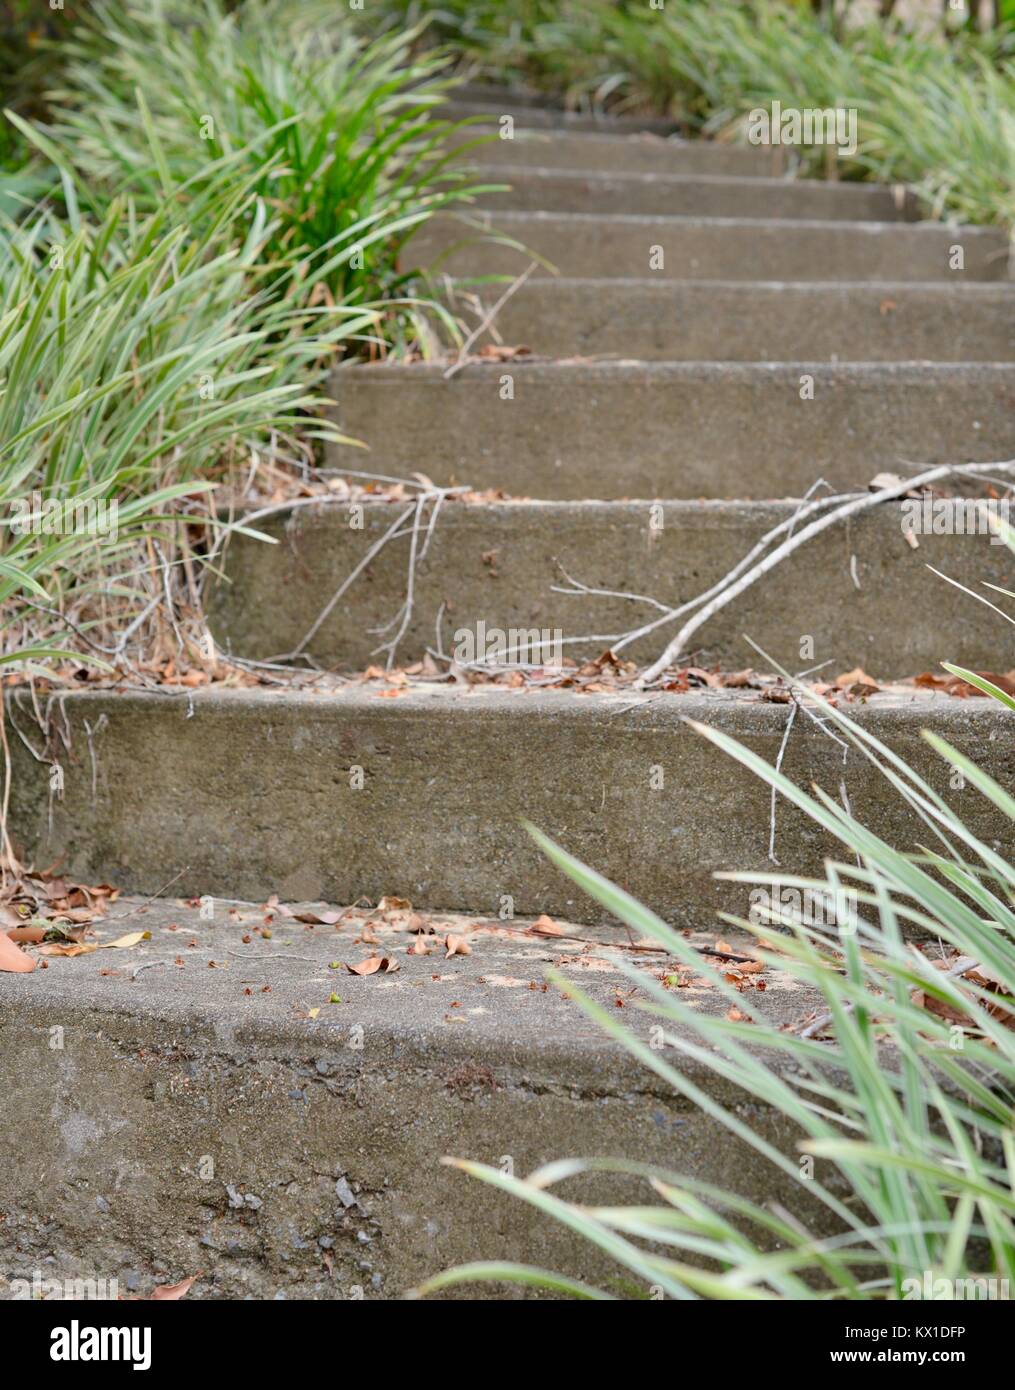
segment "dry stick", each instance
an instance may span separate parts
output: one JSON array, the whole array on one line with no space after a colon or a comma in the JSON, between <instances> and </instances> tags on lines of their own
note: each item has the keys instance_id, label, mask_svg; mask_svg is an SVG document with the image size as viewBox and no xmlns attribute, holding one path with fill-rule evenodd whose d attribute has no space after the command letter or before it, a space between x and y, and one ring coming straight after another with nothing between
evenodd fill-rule
<instances>
[{"instance_id":1,"label":"dry stick","mask_svg":"<svg viewBox=\"0 0 1015 1390\"><path fill-rule=\"evenodd\" d=\"M87 633L68 618L65 614L54 608L34 601L24 597L18 601L25 606L44 613L57 619L87 645L104 656L116 655L114 649L103 647L94 641Z\"/></svg>"},{"instance_id":2,"label":"dry stick","mask_svg":"<svg viewBox=\"0 0 1015 1390\"><path fill-rule=\"evenodd\" d=\"M973 957L963 956L947 971L933 971L933 976L928 976L928 981L963 975L972 970L979 968L979 962ZM829 1024L834 1016L830 1011L819 1016L800 1033L800 1038L809 1038ZM852 1001L846 1001L845 1012L852 1012L855 1006Z\"/></svg>"},{"instance_id":3,"label":"dry stick","mask_svg":"<svg viewBox=\"0 0 1015 1390\"><path fill-rule=\"evenodd\" d=\"M2 834L2 855L0 855L0 884L6 888L8 867L12 873L16 872L17 863L8 832L8 812L11 787L12 769L6 726L6 698L0 685L0 748L2 748L4 764L4 780L2 804L0 808L0 834Z\"/></svg>"},{"instance_id":4,"label":"dry stick","mask_svg":"<svg viewBox=\"0 0 1015 1390\"><path fill-rule=\"evenodd\" d=\"M507 289L461 346L456 360L443 374L444 380L451 380L466 364L466 358L470 348L492 323L501 309L508 301L526 282L536 268L538 262L532 261L529 266Z\"/></svg>"},{"instance_id":5,"label":"dry stick","mask_svg":"<svg viewBox=\"0 0 1015 1390\"><path fill-rule=\"evenodd\" d=\"M941 465L916 476L872 493L861 494L807 525L804 529L769 553L755 566L733 583L726 583L719 593L688 621L668 645L660 657L643 674L635 684L635 688L643 688L655 680L680 654L690 637L713 616L784 559L818 534L834 524L884 501L892 500L912 490L930 485L946 477L967 474L983 465ZM1015 469L1015 461L991 465L996 469Z\"/></svg>"},{"instance_id":6,"label":"dry stick","mask_svg":"<svg viewBox=\"0 0 1015 1390\"><path fill-rule=\"evenodd\" d=\"M831 496L811 502L804 500L791 517L785 519L769 530L728 574L703 593L675 608L671 608L648 596L593 588L573 579L557 560L558 567L575 586L571 591L554 585L554 591L575 596L603 596L642 601L662 610L660 616L637 628L619 633L593 633L560 639L562 646L585 645L594 642L608 643L615 653L673 619L705 603L715 594L720 592L760 555L764 552L773 540L784 533L790 532L800 519L823 507L854 498L857 494L851 493ZM500 654L506 658L524 651L522 647L511 647ZM486 669L487 663L458 663L467 669ZM542 669L534 666L519 665L517 669ZM808 494L823 481L819 480L808 490ZM438 654L427 648L431 655Z\"/></svg>"},{"instance_id":7,"label":"dry stick","mask_svg":"<svg viewBox=\"0 0 1015 1390\"><path fill-rule=\"evenodd\" d=\"M421 494L416 503L411 534L407 576L406 594L401 611L392 622L402 619L395 635L389 642L384 643L373 649L373 654L380 652L387 652L386 669L391 670L398 644L404 635L412 616L414 601L415 577L420 526L422 514L428 494Z\"/></svg>"},{"instance_id":8,"label":"dry stick","mask_svg":"<svg viewBox=\"0 0 1015 1390\"><path fill-rule=\"evenodd\" d=\"M800 519L823 507L851 498L856 494L842 494L801 504L791 517L785 519L767 532L729 573L703 593L675 608L666 609L659 617L641 627L619 635L596 635L564 639L565 643L582 643L601 640L611 642L613 651L618 653L631 643L648 634L675 618L698 607L720 592L749 566L780 534L790 532Z\"/></svg>"},{"instance_id":9,"label":"dry stick","mask_svg":"<svg viewBox=\"0 0 1015 1390\"><path fill-rule=\"evenodd\" d=\"M791 706L789 715L774 768L776 774L780 773L783 760L790 735L798 708L795 700ZM774 851L776 820L777 788L773 785L771 791L770 824L770 832L768 854L769 860L779 866L780 862L776 857Z\"/></svg>"},{"instance_id":10,"label":"dry stick","mask_svg":"<svg viewBox=\"0 0 1015 1390\"><path fill-rule=\"evenodd\" d=\"M83 718L83 724L86 734L91 766L92 804L95 808L97 797L97 764L93 741L93 736L107 726L108 720L106 713L102 713L94 729L87 718Z\"/></svg>"},{"instance_id":11,"label":"dry stick","mask_svg":"<svg viewBox=\"0 0 1015 1390\"><path fill-rule=\"evenodd\" d=\"M205 560L206 568L215 557L230 534L240 528L268 517L285 513L290 513L300 508L311 506L343 506L348 508L353 499L328 495L323 495L289 500L283 503L272 504L245 514L217 530L214 543ZM400 485L409 488L426 490L423 484L402 478L341 468L334 470L320 470L322 474L331 472L337 476L357 477Z\"/></svg>"},{"instance_id":12,"label":"dry stick","mask_svg":"<svg viewBox=\"0 0 1015 1390\"><path fill-rule=\"evenodd\" d=\"M554 561L561 572L573 587L569 589L559 585L551 585L551 591L567 595L581 596L585 595L617 598L624 600L643 603L656 608L671 616L674 609L650 596L624 591L619 591L589 586L574 578L555 555Z\"/></svg>"},{"instance_id":13,"label":"dry stick","mask_svg":"<svg viewBox=\"0 0 1015 1390\"><path fill-rule=\"evenodd\" d=\"M436 616L435 624L435 628L437 644L436 654L441 660L445 659L443 651L442 634L442 627L444 614L447 604L447 600L442 600Z\"/></svg>"},{"instance_id":14,"label":"dry stick","mask_svg":"<svg viewBox=\"0 0 1015 1390\"><path fill-rule=\"evenodd\" d=\"M806 687L800 685L798 698L796 683L829 664L834 658L830 658L794 675L790 681L788 689L795 706L799 709L829 738L843 748L843 766L849 751L849 745L829 729L827 719L817 715L803 699L808 693ZM748 636L744 636L747 643L761 656L767 660L767 653Z\"/></svg>"},{"instance_id":15,"label":"dry stick","mask_svg":"<svg viewBox=\"0 0 1015 1390\"><path fill-rule=\"evenodd\" d=\"M301 655L304 649L317 633L346 591L384 545L415 510L417 504L413 502L369 549L361 560L342 583L320 613L311 627L292 651L275 655L268 659L275 662L295 659Z\"/></svg>"}]
</instances>

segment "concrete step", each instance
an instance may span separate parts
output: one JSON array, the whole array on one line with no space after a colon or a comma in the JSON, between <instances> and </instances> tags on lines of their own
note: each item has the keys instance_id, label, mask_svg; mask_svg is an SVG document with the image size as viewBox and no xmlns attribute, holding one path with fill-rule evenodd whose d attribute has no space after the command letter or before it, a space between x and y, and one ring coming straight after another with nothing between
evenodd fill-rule
<instances>
[{"instance_id":1,"label":"concrete step","mask_svg":"<svg viewBox=\"0 0 1015 1390\"><path fill-rule=\"evenodd\" d=\"M559 101L551 94L531 87L519 86L508 87L480 81L462 83L454 89L454 100L475 103L484 103L489 107L496 107L505 103L510 107L553 109L562 109Z\"/></svg>"},{"instance_id":2,"label":"concrete step","mask_svg":"<svg viewBox=\"0 0 1015 1390\"><path fill-rule=\"evenodd\" d=\"M718 909L749 915L748 886L714 880L714 870L769 870L770 791L685 723L687 716L716 726L775 764L790 710L742 691L644 695L438 686L390 689L384 680L325 693L267 690L68 692L50 753L64 767L65 795L52 797L49 768L14 737L10 832L30 856L84 882L115 882L125 891L159 894L177 873L173 892L243 898L348 902L395 893L419 907L496 916L502 911L596 922L602 914L541 855L518 822L522 815L674 923L713 930ZM1015 762L1008 714L987 699L877 694L851 711L956 805L971 832L1005 851L1010 829L971 784L958 793L949 787L951 770L928 746L921 731L931 727L1013 790ZM867 759L844 751L808 718L800 717L786 745L782 771L804 786L816 781L838 799L842 786L860 820L899 848L925 843L926 827L913 819ZM819 873L826 853L842 854L800 812L779 804L774 842L777 859L797 873ZM13 716L41 744L25 695ZM41 1079L30 1069L19 1069L37 1103ZM564 1135L545 1131L556 1152L571 1151ZM250 1037L221 1016L222 1036ZM90 1077L92 1072L72 1050L66 1059ZM237 1008L253 1008L238 989ZM403 1116L416 1110L400 1095ZM91 1082L75 1095L98 1094ZM307 1005L325 1002L308 990ZM836 635L818 636L829 650Z\"/></svg>"},{"instance_id":3,"label":"concrete step","mask_svg":"<svg viewBox=\"0 0 1015 1390\"><path fill-rule=\"evenodd\" d=\"M534 352L551 357L604 356L673 361L812 362L934 361L947 362L1010 362L1015 360L1015 286L998 284L840 284L561 279L546 278L523 286L498 311L493 327L504 345L527 344ZM493 286L483 296L487 311L500 296ZM478 346L494 340L493 329L478 340ZM484 316L469 315L469 324Z\"/></svg>"},{"instance_id":4,"label":"concrete step","mask_svg":"<svg viewBox=\"0 0 1015 1390\"><path fill-rule=\"evenodd\" d=\"M438 925L470 939L470 956L408 955L404 914L380 914L373 928L400 971L362 978L329 967L333 960L359 962L372 948L353 944L363 922L310 929L276 917L271 942L260 938L264 907L214 902L212 920L183 903L118 904L115 932L147 930L152 938L134 949L49 960L46 972L4 977L0 1020L9 1080L0 1140L0 1253L5 1279L116 1278L123 1296L201 1273L189 1298L394 1299L452 1264L482 1258L537 1262L630 1295L630 1280L618 1287L616 1265L524 1204L441 1164L447 1154L527 1173L554 1157L596 1153L653 1163L729 1187L759 1202L780 1201L817 1229L828 1230L800 1187L678 1096L601 1032L558 989L544 989L550 963L612 1011L633 989L616 962L632 958L661 974L667 957L624 950L625 932L563 925L578 941L526 935L527 923L441 917ZM782 1151L793 1155L793 1129L758 1102L684 1057L680 1068ZM817 1001L783 972L769 967L740 998L781 1025L798 1026ZM573 1180L565 1192L598 1203L645 1200L645 1185L629 1179ZM680 996L692 1009L726 1011L729 1002L684 971ZM478 1286L446 1297L524 1297L505 1286ZM624 1021L647 1041L652 1017L628 1006ZM740 955L748 944L724 930L723 937ZM714 949L715 931L691 941Z\"/></svg>"},{"instance_id":5,"label":"concrete step","mask_svg":"<svg viewBox=\"0 0 1015 1390\"><path fill-rule=\"evenodd\" d=\"M1002 460L1015 456L1015 365L640 362L586 363L513 361L469 366L447 381L440 367L417 365L338 370L331 380L337 422L346 433L369 444L370 454L336 446L329 463L404 477L419 469L440 485L466 484L476 489L500 488L516 496L552 498L761 498L801 496L822 476L835 488L865 486L875 474L902 464ZM809 378L813 383L813 399L800 399Z\"/></svg>"},{"instance_id":6,"label":"concrete step","mask_svg":"<svg viewBox=\"0 0 1015 1390\"><path fill-rule=\"evenodd\" d=\"M668 137L678 130L678 124L671 119L658 117L618 116L592 112L576 112L557 107L526 104L512 104L507 93L503 98L492 96L477 100L455 99L443 103L435 109L434 116L453 121L470 120L497 127L508 117L516 132L543 131L567 133L592 133L619 136L647 133Z\"/></svg>"},{"instance_id":7,"label":"concrete step","mask_svg":"<svg viewBox=\"0 0 1015 1390\"><path fill-rule=\"evenodd\" d=\"M954 227L929 222L901 225L892 223L799 220L794 222L745 218L695 218L517 212L477 212L470 214L470 225L455 217L436 217L412 237L409 254L413 263L456 276L518 275L539 255L560 273L572 277L643 278L653 272L660 280L923 281L1003 280L1007 277L1008 239L1002 228ZM485 231L509 238L525 249L487 239ZM964 269L951 268L960 249ZM539 276L555 273L541 264L535 271Z\"/></svg>"},{"instance_id":8,"label":"concrete step","mask_svg":"<svg viewBox=\"0 0 1015 1390\"><path fill-rule=\"evenodd\" d=\"M515 130L512 138L506 138L497 126L463 126L457 147L467 149L469 157L490 164L602 172L782 177L786 164L783 148L737 145L705 140L688 141L646 133L626 135Z\"/></svg>"},{"instance_id":9,"label":"concrete step","mask_svg":"<svg viewBox=\"0 0 1015 1390\"><path fill-rule=\"evenodd\" d=\"M658 616L658 609L622 598L633 592L673 606L691 600L723 578L767 532L797 511L795 503L445 503L415 577L413 614L398 651L400 662L415 662L435 646L439 616L443 651L450 654L462 629L546 628L568 639L594 635L594 640L563 648L573 658L595 658L616 637ZM802 548L711 619L696 636L694 664L718 663L733 671L758 663L744 633L789 670L831 659L836 674L859 665L876 677L912 677L946 658L976 669L998 669L998 616L928 570L928 563L968 584L987 581L1011 588L1012 557L986 535L922 536L914 550L903 535L901 504L886 503ZM266 525L280 545L234 537L227 563L229 583L220 587L210 609L213 630L222 645L243 658L266 659L296 649L328 601L398 516L391 504L373 504L364 509L362 529L353 529L346 506L305 506ZM387 543L316 633L307 650L323 667L356 671L378 660L379 631L399 611L405 593L409 550L408 526L401 538ZM647 663L657 657L677 623L633 644L623 655ZM582 584L617 595L577 597L553 592L553 586L569 586L561 568ZM802 638L813 636L814 659L801 663Z\"/></svg>"},{"instance_id":10,"label":"concrete step","mask_svg":"<svg viewBox=\"0 0 1015 1390\"><path fill-rule=\"evenodd\" d=\"M478 177L483 182L510 184L510 191L482 195L481 206L516 211L550 211L603 215L621 211L628 215L730 218L907 221L918 218L917 202L905 189L873 184L777 179L768 177L732 178L722 176L619 173L606 174L482 163L483 149L477 149Z\"/></svg>"}]
</instances>

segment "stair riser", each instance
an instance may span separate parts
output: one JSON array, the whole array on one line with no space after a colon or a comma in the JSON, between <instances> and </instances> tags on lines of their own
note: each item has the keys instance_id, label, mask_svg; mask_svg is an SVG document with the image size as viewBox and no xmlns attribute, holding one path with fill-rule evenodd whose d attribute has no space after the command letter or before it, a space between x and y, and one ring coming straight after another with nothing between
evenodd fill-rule
<instances>
[{"instance_id":1,"label":"stair riser","mask_svg":"<svg viewBox=\"0 0 1015 1390\"><path fill-rule=\"evenodd\" d=\"M648 595L666 604L689 601L726 575L768 530L794 513L790 504L645 504L452 505L443 508L416 578L413 619L398 650L400 662L417 661L436 644L435 626L443 603L442 648L450 654L460 629L538 627L572 638L595 633L599 639L564 649L564 655L597 657L611 637L652 619L650 607L617 598L554 594L553 585L567 585L559 566L588 587ZM774 659L792 670L834 657L835 673L859 664L876 676L909 677L949 659L977 669L996 666L999 636L997 616L927 570L927 563L968 583L1011 584L1011 556L985 536L924 536L915 550L905 541L898 504L887 504L803 548L707 623L693 643L699 659L735 670L760 662L742 635L747 634ZM262 659L295 649L331 595L396 518L397 510L377 505L365 509L363 530L351 529L345 508L300 509L289 524L269 527L280 545L235 538L228 561L229 584L220 587L212 607L212 626L221 642L242 657ZM357 671L378 660L379 629L399 610L405 590L408 537L389 542L313 639L309 653L324 666ZM647 662L656 657L676 625L633 643L624 656ZM814 657L804 658L803 637L813 636Z\"/></svg>"},{"instance_id":2,"label":"stair riser","mask_svg":"<svg viewBox=\"0 0 1015 1390\"><path fill-rule=\"evenodd\" d=\"M766 498L802 495L822 476L834 487L864 487L877 472L897 467L899 460L922 463L1004 460L1015 456L1015 367L857 367L800 365L603 364L597 367L508 363L467 368L449 382L434 368L369 368L334 374L335 418L345 434L368 443L371 453L335 446L329 463L407 478L420 469L440 485L466 484L476 489L500 488L515 496L549 498ZM807 377L813 377L813 399L801 399Z\"/></svg>"},{"instance_id":3,"label":"stair riser","mask_svg":"<svg viewBox=\"0 0 1015 1390\"><path fill-rule=\"evenodd\" d=\"M522 287L501 309L493 323L503 344L524 344L543 356L595 355L669 361L812 361L869 362L874 361L1015 362L1015 297L1004 287L881 285L877 286L773 285L642 281L606 282L545 280ZM494 288L483 296L488 309L499 296ZM490 332L478 344L493 340Z\"/></svg>"},{"instance_id":4,"label":"stair riser","mask_svg":"<svg viewBox=\"0 0 1015 1390\"><path fill-rule=\"evenodd\" d=\"M650 133L664 137L672 135L677 129L675 122L662 118L620 117L579 113L550 108L505 104L487 101L451 100L435 108L434 115L439 118L454 121L471 120L497 126L507 117L512 121L515 132L547 132L554 136L558 134L590 133L620 136Z\"/></svg>"},{"instance_id":5,"label":"stair riser","mask_svg":"<svg viewBox=\"0 0 1015 1390\"><path fill-rule=\"evenodd\" d=\"M780 222L524 213L477 213L472 227L452 218L437 217L412 238L406 254L415 263L457 276L520 275L537 255L561 274L573 277L642 278L655 275L661 280L822 281L972 281L1005 279L1009 246L1002 230L989 228L952 228L930 223L907 225L855 222ZM522 244L525 250L486 239L483 226ZM951 269L950 259L956 246L963 247L964 269ZM534 274L542 276L554 273L540 264Z\"/></svg>"},{"instance_id":6,"label":"stair riser","mask_svg":"<svg viewBox=\"0 0 1015 1390\"><path fill-rule=\"evenodd\" d=\"M480 204L493 210L538 211L608 215L620 212L631 215L735 218L903 221L916 220L916 202L903 194L899 199L889 187L807 181L778 181L770 179L663 179L650 176L629 177L527 171L481 164L477 177L483 183L510 183L509 191L481 194Z\"/></svg>"},{"instance_id":7,"label":"stair riser","mask_svg":"<svg viewBox=\"0 0 1015 1390\"><path fill-rule=\"evenodd\" d=\"M630 698L545 693L378 698L375 690L355 688L333 697L274 695L262 691L178 696L71 694L64 700L73 759L64 754L66 795L50 804L49 771L15 739L11 830L39 864L59 860L66 874L143 893L159 893L179 870L173 893L346 902L395 892L417 905L499 914L508 895L516 913L594 921L600 912L540 855L518 822L526 817L674 922L707 930L719 908L748 915L748 887L713 881L714 869L769 869L770 792L684 723L685 715L712 722L774 764L788 719L787 706L732 704L692 696L665 696L630 709ZM950 769L931 750L919 731L931 726L1012 789L1015 756L1004 711L980 699L926 707L856 708L856 715L960 809L969 830L1003 848L998 814L970 785L960 792L949 790ZM783 772L805 786L814 779L837 796L843 783L852 806L870 828L902 848L926 836L866 760L852 754L844 769L841 748L806 719L798 718L784 753ZM774 852L789 871L817 872L831 845L792 807L779 805Z\"/></svg>"},{"instance_id":8,"label":"stair riser","mask_svg":"<svg viewBox=\"0 0 1015 1390\"><path fill-rule=\"evenodd\" d=\"M201 1271L202 1297L395 1300L433 1274L476 1258L532 1261L613 1288L617 1266L583 1240L519 1200L441 1164L447 1154L497 1166L507 1153L521 1176L554 1157L585 1153L624 1157L732 1188L755 1201L788 1204L811 1228L830 1234L828 1218L804 1191L701 1110L695 1110L604 1038L596 1047L560 1043L561 1030L599 1040L572 1005L552 994L526 1000L550 1016L534 1028L530 1013L495 1041L478 1040L467 1008L452 1009L453 983L419 985L435 1022L424 1034L406 1023L405 999L387 994L389 1021L362 1026L361 1000L378 981L335 980L346 1002L308 1021L306 1005L295 1002L286 1022L263 1026L265 995L243 1000L241 985L200 1009L179 1006L188 977L153 971L131 985L131 1006L117 1011L105 1003L109 990L93 990L87 1005L68 991L53 1001L52 968L43 988L0 1008L6 1062L11 1073L0 1145L0 1254L7 1279L97 1277L119 1279L121 1295ZM794 1157L799 1136L767 1106L694 1068L712 1098L740 1113L770 1143ZM633 1179L572 1180L569 1196L600 1204L644 1201L645 1185ZM523 1296L503 1285L471 1285L440 1298L506 1298ZM228 1187L257 1201L257 1212L230 1202ZM336 1193L336 1181L356 1201L348 1211ZM645 1037L651 1020L635 1018L628 1025Z\"/></svg>"},{"instance_id":9,"label":"stair riser","mask_svg":"<svg viewBox=\"0 0 1015 1390\"><path fill-rule=\"evenodd\" d=\"M652 137L555 133L557 134L516 133L515 139L502 138L496 127L476 126L462 129L457 145L471 159L493 164L601 172L762 177L782 177L786 164L782 149L726 145L705 141L681 142Z\"/></svg>"}]
</instances>

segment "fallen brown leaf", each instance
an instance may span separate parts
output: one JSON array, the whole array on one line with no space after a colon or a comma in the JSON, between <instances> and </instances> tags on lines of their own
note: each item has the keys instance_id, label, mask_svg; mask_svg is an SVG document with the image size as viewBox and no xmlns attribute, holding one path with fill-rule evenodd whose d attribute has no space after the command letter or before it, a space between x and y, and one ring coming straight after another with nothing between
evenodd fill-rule
<instances>
[{"instance_id":1,"label":"fallen brown leaf","mask_svg":"<svg viewBox=\"0 0 1015 1390\"><path fill-rule=\"evenodd\" d=\"M37 944L43 941L47 930L47 926L41 925L13 927L8 930L6 934L12 941L33 944Z\"/></svg>"},{"instance_id":2,"label":"fallen brown leaf","mask_svg":"<svg viewBox=\"0 0 1015 1390\"><path fill-rule=\"evenodd\" d=\"M110 942L99 943L98 949L126 949L138 944L142 941L151 939L151 933L147 931L137 931L125 935Z\"/></svg>"},{"instance_id":3,"label":"fallen brown leaf","mask_svg":"<svg viewBox=\"0 0 1015 1390\"><path fill-rule=\"evenodd\" d=\"M547 915L543 913L528 929L530 933L545 936L566 936L564 929L557 924Z\"/></svg>"},{"instance_id":4,"label":"fallen brown leaf","mask_svg":"<svg viewBox=\"0 0 1015 1390\"><path fill-rule=\"evenodd\" d=\"M871 693L878 691L880 686L858 666L850 671L837 676L835 683L839 688L845 690L858 685L869 687Z\"/></svg>"},{"instance_id":5,"label":"fallen brown leaf","mask_svg":"<svg viewBox=\"0 0 1015 1390\"><path fill-rule=\"evenodd\" d=\"M402 911L411 911L412 905L408 899L390 895L384 895L379 902L377 910L381 912Z\"/></svg>"},{"instance_id":6,"label":"fallen brown leaf","mask_svg":"<svg viewBox=\"0 0 1015 1390\"><path fill-rule=\"evenodd\" d=\"M5 933L0 933L0 971L15 973L28 973L36 969L36 961L28 955L13 941Z\"/></svg>"},{"instance_id":7,"label":"fallen brown leaf","mask_svg":"<svg viewBox=\"0 0 1015 1390\"><path fill-rule=\"evenodd\" d=\"M158 1286L154 1288L150 1297L151 1301L172 1301L181 1299L187 1294L194 1283L200 1277L200 1273L185 1279L174 1285Z\"/></svg>"},{"instance_id":8,"label":"fallen brown leaf","mask_svg":"<svg viewBox=\"0 0 1015 1390\"><path fill-rule=\"evenodd\" d=\"M366 976L378 973L390 973L400 968L398 962L389 957L373 956L355 965L345 964L347 970L354 975Z\"/></svg>"}]
</instances>

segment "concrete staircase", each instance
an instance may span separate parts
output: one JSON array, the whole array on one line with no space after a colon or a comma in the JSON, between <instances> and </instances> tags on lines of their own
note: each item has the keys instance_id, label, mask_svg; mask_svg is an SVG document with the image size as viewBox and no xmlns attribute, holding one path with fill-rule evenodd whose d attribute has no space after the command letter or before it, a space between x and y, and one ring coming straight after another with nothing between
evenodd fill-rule
<instances>
[{"instance_id":1,"label":"concrete staircase","mask_svg":"<svg viewBox=\"0 0 1015 1390\"><path fill-rule=\"evenodd\" d=\"M51 750L66 772L63 799L50 796L48 769L15 737L12 818L20 842L40 861L133 890L231 899L348 902L391 894L495 928L489 946L447 961L406 957L392 979L342 977L343 1007L323 1008L351 934L281 924L297 967L243 929L263 913L138 904L116 930L151 929L138 959L170 967L109 980L92 956L3 981L0 1017L16 1080L0 1204L4 1260L166 1279L207 1271L198 1294L386 1298L456 1259L504 1256L600 1278L599 1264L565 1235L436 1165L446 1151L528 1167L570 1151L628 1153L784 1200L766 1168L660 1089L538 980L557 952L524 933L526 916L595 923L598 911L542 860L518 826L522 814L689 931L710 931L717 907L746 914L746 891L714 882L714 870L769 866L769 792L685 726L684 715L717 723L774 762L789 708L741 691L576 693L376 680L338 689L73 693L50 704ZM445 501L419 568L398 662L418 662L465 626L561 628L567 636L621 632L646 616L624 593L684 602L726 573L821 477L837 492L914 463L994 461L1015 455L1015 305L1001 232L918 223L912 199L891 189L793 181L767 151L669 139L523 106L512 113L516 137L477 148L487 183L508 183L476 215L526 249L435 223L413 247L461 281L540 264L495 320L502 342L534 354L468 364L354 367L335 374L336 420L371 451L338 451L332 464L493 493L485 501ZM744 633L792 671L828 660L828 675L860 665L880 679L905 678L947 659L1003 671L1004 623L926 569L1012 586L1011 559L983 537L929 536L907 545L897 504L885 504L799 553L703 629L693 661L737 669L760 664ZM376 551L360 578L317 624L324 605L382 538L398 511L379 500L352 527L347 507L304 505L266 524L280 545L235 539L212 615L219 642L242 657L268 659L301 643L321 666L361 670L404 596L412 528ZM919 737L931 725L1011 787L1015 781L1009 724L988 701L884 693L853 711L947 792L947 770ZM877 832L909 844L917 834L883 781L802 719L784 750L787 775L838 790ZM790 809L779 809L774 845L789 871L817 870L830 845ZM1004 850L988 804L971 789L956 795L974 831ZM181 932L233 971L173 969ZM729 1100L785 1146L794 1136L747 1096ZM789 1021L808 1005L785 981L763 996ZM513 903L522 955L494 943L505 900ZM657 633L624 654L650 662L666 640ZM561 568L598 594L561 596ZM30 744L39 741L24 704L11 712ZM608 644L599 638L566 649L591 659ZM472 93L467 114L503 116ZM57 1024L71 1041L56 1053L47 1040ZM197 1175L206 1154L217 1156L211 1182Z\"/></svg>"}]
</instances>

